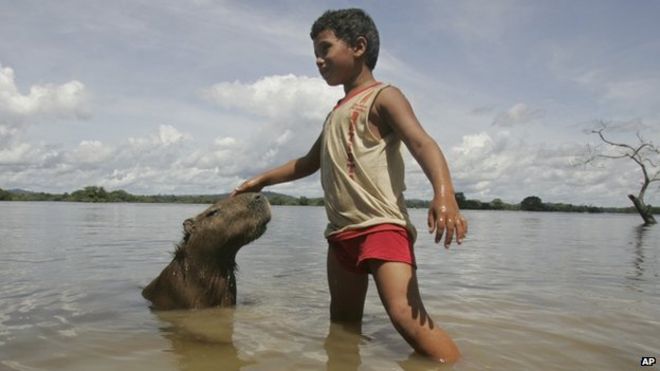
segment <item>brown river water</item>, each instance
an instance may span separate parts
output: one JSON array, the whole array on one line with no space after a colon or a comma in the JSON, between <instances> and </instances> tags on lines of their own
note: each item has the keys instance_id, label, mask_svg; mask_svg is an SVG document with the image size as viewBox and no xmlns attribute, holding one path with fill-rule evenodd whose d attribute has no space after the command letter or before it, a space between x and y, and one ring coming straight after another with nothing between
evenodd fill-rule
<instances>
[{"instance_id":1,"label":"brown river water","mask_svg":"<svg viewBox=\"0 0 660 371\"><path fill-rule=\"evenodd\" d=\"M435 244L425 231L425 210L411 210L411 216L420 231L416 247L419 281L425 305L437 323L456 340L464 359L452 366L441 366L414 354L390 323L378 299L374 285L370 284L362 331L360 335L329 323L325 264L326 244L322 237L326 219L322 207L273 207L273 218L265 235L239 252L238 301L236 308L153 313L139 291L165 267L181 234L181 222L203 210L205 205L36 203L0 202L0 370L437 370L637 370L644 355L660 358L660 226L644 228L636 215L466 211L471 231L465 243L447 250Z\"/></svg>"}]
</instances>

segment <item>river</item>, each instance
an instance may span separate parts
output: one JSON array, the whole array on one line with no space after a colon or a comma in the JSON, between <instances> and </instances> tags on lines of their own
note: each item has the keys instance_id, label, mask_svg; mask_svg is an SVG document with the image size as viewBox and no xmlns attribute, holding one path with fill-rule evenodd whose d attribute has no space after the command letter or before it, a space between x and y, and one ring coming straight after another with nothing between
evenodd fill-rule
<instances>
[{"instance_id":1,"label":"river","mask_svg":"<svg viewBox=\"0 0 660 371\"><path fill-rule=\"evenodd\" d=\"M370 283L361 335L329 324L325 266L326 244L322 237L326 217L322 208L275 206L267 232L260 239L244 247L238 254L238 303L235 309L217 309L153 313L139 293L169 262L176 243L180 240L182 220L203 210L205 205L156 204L94 204L54 202L0 202L0 370L436 370L627 370L639 368L641 356L660 357L659 226L642 228L638 215L466 211L471 233L463 245L444 250L424 231L426 210L411 210L411 216L420 231L416 247L419 283L425 305L437 324L453 337L463 353L463 360L452 366L440 366L414 354L392 327L378 299L374 285Z\"/></svg>"}]
</instances>

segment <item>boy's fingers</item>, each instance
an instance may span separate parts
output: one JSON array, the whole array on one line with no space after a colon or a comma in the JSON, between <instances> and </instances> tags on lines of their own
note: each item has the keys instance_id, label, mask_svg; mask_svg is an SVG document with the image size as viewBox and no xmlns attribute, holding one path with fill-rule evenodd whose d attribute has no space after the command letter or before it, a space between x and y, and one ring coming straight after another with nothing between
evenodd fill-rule
<instances>
[{"instance_id":1,"label":"boy's fingers","mask_svg":"<svg viewBox=\"0 0 660 371\"><path fill-rule=\"evenodd\" d=\"M443 217L442 216L438 219L435 230L436 234L435 239L435 243L439 243L442 239L443 233L444 235L445 226L445 222Z\"/></svg>"},{"instance_id":2,"label":"boy's fingers","mask_svg":"<svg viewBox=\"0 0 660 371\"><path fill-rule=\"evenodd\" d=\"M465 237L467 231L467 227L466 222L462 217L460 218L459 218L456 224L456 240L458 244L461 244Z\"/></svg>"},{"instance_id":3,"label":"boy's fingers","mask_svg":"<svg viewBox=\"0 0 660 371\"><path fill-rule=\"evenodd\" d=\"M439 243L442 239L444 232L444 230L440 228L438 228L436 232L435 241L435 243Z\"/></svg>"},{"instance_id":4,"label":"boy's fingers","mask_svg":"<svg viewBox=\"0 0 660 371\"><path fill-rule=\"evenodd\" d=\"M445 248L449 248L450 245L453 239L454 234L454 230L456 227L453 220L449 219L448 218L447 225L447 233L445 237Z\"/></svg>"},{"instance_id":5,"label":"boy's fingers","mask_svg":"<svg viewBox=\"0 0 660 371\"><path fill-rule=\"evenodd\" d=\"M244 182L238 186L232 191L230 196L232 197L241 193L247 192L249 190L250 186L249 181L246 181Z\"/></svg>"}]
</instances>

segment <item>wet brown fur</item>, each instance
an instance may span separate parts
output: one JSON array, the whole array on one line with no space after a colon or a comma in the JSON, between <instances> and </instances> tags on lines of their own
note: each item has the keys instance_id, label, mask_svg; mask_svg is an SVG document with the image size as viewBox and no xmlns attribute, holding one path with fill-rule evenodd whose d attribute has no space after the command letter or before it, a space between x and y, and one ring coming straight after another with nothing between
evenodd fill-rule
<instances>
[{"instance_id":1,"label":"wet brown fur","mask_svg":"<svg viewBox=\"0 0 660 371\"><path fill-rule=\"evenodd\" d=\"M258 193L246 193L219 201L195 217L184 221L184 236L176 248L173 259L157 278L142 290L143 297L150 301L153 309L161 310L178 309L196 309L220 306L233 306L236 302L236 265L235 258L238 251L242 246L260 237L266 229L266 225L270 219L270 206L265 196Z\"/></svg>"}]
</instances>

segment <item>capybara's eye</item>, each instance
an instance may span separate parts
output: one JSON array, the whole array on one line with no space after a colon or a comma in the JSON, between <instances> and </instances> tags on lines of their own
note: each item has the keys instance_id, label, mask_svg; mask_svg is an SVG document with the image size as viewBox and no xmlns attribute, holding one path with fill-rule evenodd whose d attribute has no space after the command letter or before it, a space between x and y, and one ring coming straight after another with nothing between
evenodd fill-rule
<instances>
[{"instance_id":1,"label":"capybara's eye","mask_svg":"<svg viewBox=\"0 0 660 371\"><path fill-rule=\"evenodd\" d=\"M216 215L220 213L220 209L215 209L210 211L204 216L208 217L211 217Z\"/></svg>"}]
</instances>

